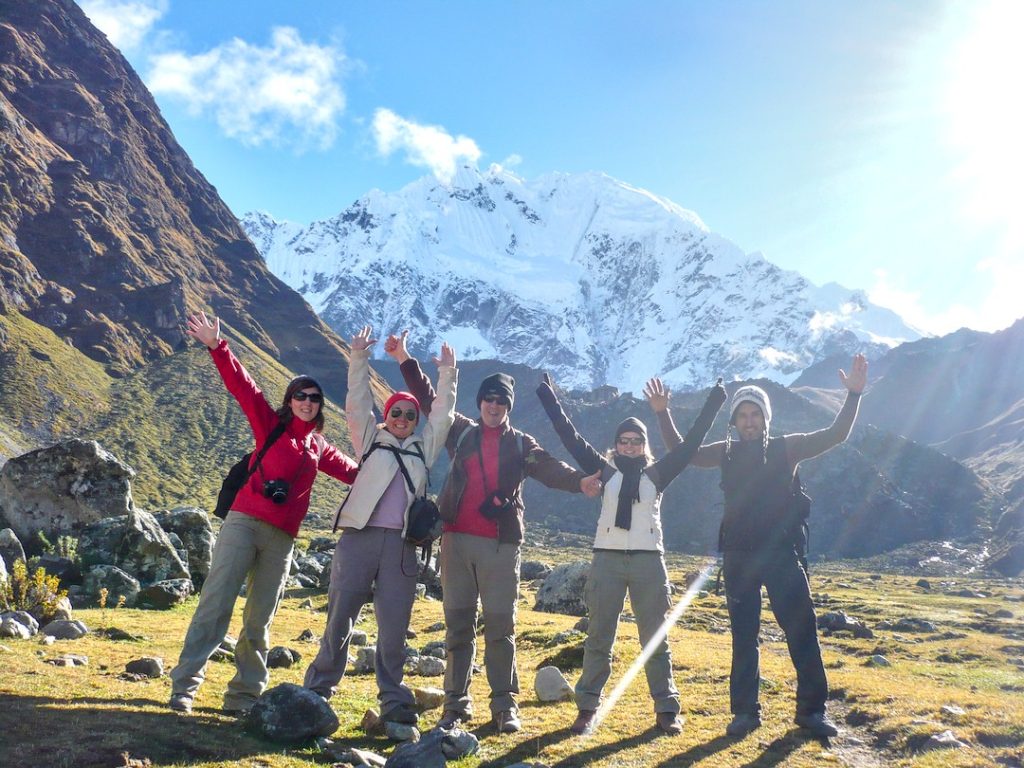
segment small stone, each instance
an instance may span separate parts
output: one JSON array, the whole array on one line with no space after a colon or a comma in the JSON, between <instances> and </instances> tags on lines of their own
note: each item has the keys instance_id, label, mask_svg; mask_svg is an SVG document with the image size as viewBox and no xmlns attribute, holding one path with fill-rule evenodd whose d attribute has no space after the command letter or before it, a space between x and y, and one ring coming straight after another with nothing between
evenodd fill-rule
<instances>
[{"instance_id":1,"label":"small stone","mask_svg":"<svg viewBox=\"0 0 1024 768\"><path fill-rule=\"evenodd\" d=\"M416 631L409 627L406 631L406 639L414 639L418 636Z\"/></svg>"},{"instance_id":2,"label":"small stone","mask_svg":"<svg viewBox=\"0 0 1024 768\"><path fill-rule=\"evenodd\" d=\"M931 584L928 579L921 578L916 582L916 586L926 590L931 590Z\"/></svg>"},{"instance_id":3,"label":"small stone","mask_svg":"<svg viewBox=\"0 0 1024 768\"><path fill-rule=\"evenodd\" d=\"M314 644L319 642L319 638L310 628L306 628L297 636L296 641L305 643Z\"/></svg>"},{"instance_id":4,"label":"small stone","mask_svg":"<svg viewBox=\"0 0 1024 768\"><path fill-rule=\"evenodd\" d=\"M406 724L389 721L384 724L384 732L386 737L392 741L401 742L417 742L420 738L420 731L414 726Z\"/></svg>"},{"instance_id":5,"label":"small stone","mask_svg":"<svg viewBox=\"0 0 1024 768\"><path fill-rule=\"evenodd\" d=\"M40 644L47 646L52 646L56 641L54 637L50 635L40 635Z\"/></svg>"},{"instance_id":6,"label":"small stone","mask_svg":"<svg viewBox=\"0 0 1024 768\"><path fill-rule=\"evenodd\" d=\"M28 639L32 637L33 633L29 628L8 614L0 623L0 638L23 639Z\"/></svg>"},{"instance_id":7,"label":"small stone","mask_svg":"<svg viewBox=\"0 0 1024 768\"><path fill-rule=\"evenodd\" d=\"M359 648L358 650L353 668L354 673L367 673L374 672L375 668L375 655L376 649L374 645L370 645Z\"/></svg>"},{"instance_id":8,"label":"small stone","mask_svg":"<svg viewBox=\"0 0 1024 768\"><path fill-rule=\"evenodd\" d=\"M577 621L573 628L578 631L584 633L588 632L589 624L589 617L584 616Z\"/></svg>"},{"instance_id":9,"label":"small stone","mask_svg":"<svg viewBox=\"0 0 1024 768\"><path fill-rule=\"evenodd\" d=\"M422 599L426 597L426 585L422 583L417 583L415 586L415 594L416 598Z\"/></svg>"},{"instance_id":10,"label":"small stone","mask_svg":"<svg viewBox=\"0 0 1024 768\"><path fill-rule=\"evenodd\" d=\"M946 730L939 734L931 736L922 747L922 751L931 751L941 749L956 749L965 748L969 745L956 738L952 730Z\"/></svg>"},{"instance_id":11,"label":"small stone","mask_svg":"<svg viewBox=\"0 0 1024 768\"><path fill-rule=\"evenodd\" d=\"M282 646L275 646L268 652L266 664L268 668L290 668L301 661L302 655L295 650Z\"/></svg>"},{"instance_id":12,"label":"small stone","mask_svg":"<svg viewBox=\"0 0 1024 768\"><path fill-rule=\"evenodd\" d=\"M66 654L62 656L44 660L45 663L61 667L67 667L88 666L88 657L82 655L72 654Z\"/></svg>"},{"instance_id":13,"label":"small stone","mask_svg":"<svg viewBox=\"0 0 1024 768\"><path fill-rule=\"evenodd\" d=\"M554 702L573 699L573 689L561 671L556 666L544 666L537 671L534 684L534 688L538 699L543 702Z\"/></svg>"},{"instance_id":14,"label":"small stone","mask_svg":"<svg viewBox=\"0 0 1024 768\"><path fill-rule=\"evenodd\" d=\"M424 631L429 632L434 632L441 631L445 630L446 626L443 622L437 622L427 627Z\"/></svg>"},{"instance_id":15,"label":"small stone","mask_svg":"<svg viewBox=\"0 0 1024 768\"><path fill-rule=\"evenodd\" d=\"M954 705L945 705L941 708L941 712L945 715L955 718L959 718L966 714L966 711L961 707Z\"/></svg>"},{"instance_id":16,"label":"small stone","mask_svg":"<svg viewBox=\"0 0 1024 768\"><path fill-rule=\"evenodd\" d=\"M479 740L475 735L455 727L446 733L441 745L441 750L445 757L451 760L457 760L470 755L476 754L479 749Z\"/></svg>"},{"instance_id":17,"label":"small stone","mask_svg":"<svg viewBox=\"0 0 1024 768\"><path fill-rule=\"evenodd\" d=\"M418 661L416 670L419 675L426 676L439 676L445 674L446 665L446 661L430 656L421 656Z\"/></svg>"},{"instance_id":18,"label":"small stone","mask_svg":"<svg viewBox=\"0 0 1024 768\"><path fill-rule=\"evenodd\" d=\"M89 633L89 630L84 623L78 620L69 621L63 620L58 620L49 623L41 630L44 634L49 635L62 640L71 640L78 639Z\"/></svg>"},{"instance_id":19,"label":"small stone","mask_svg":"<svg viewBox=\"0 0 1024 768\"><path fill-rule=\"evenodd\" d=\"M442 689L427 687L420 688L416 687L412 691L417 707L420 711L425 711L439 708L443 705L445 698L445 693Z\"/></svg>"},{"instance_id":20,"label":"small stone","mask_svg":"<svg viewBox=\"0 0 1024 768\"><path fill-rule=\"evenodd\" d=\"M142 675L148 678L158 678L163 675L164 669L162 658L156 657L144 657L128 662L124 670L130 674L135 674Z\"/></svg>"},{"instance_id":21,"label":"small stone","mask_svg":"<svg viewBox=\"0 0 1024 768\"><path fill-rule=\"evenodd\" d=\"M431 656L436 658L445 659L446 657L446 643L443 641L432 641L424 646L421 651L421 654L425 656Z\"/></svg>"},{"instance_id":22,"label":"small stone","mask_svg":"<svg viewBox=\"0 0 1024 768\"><path fill-rule=\"evenodd\" d=\"M311 598L306 598L297 606L301 609L313 610L314 606L313 602Z\"/></svg>"},{"instance_id":23,"label":"small stone","mask_svg":"<svg viewBox=\"0 0 1024 768\"><path fill-rule=\"evenodd\" d=\"M367 646L368 642L368 636L366 632L361 630L354 630L351 632L350 643L351 646Z\"/></svg>"},{"instance_id":24,"label":"small stone","mask_svg":"<svg viewBox=\"0 0 1024 768\"><path fill-rule=\"evenodd\" d=\"M360 724L361 729L368 734L373 734L382 732L383 728L379 714L376 710L370 709L365 712Z\"/></svg>"},{"instance_id":25,"label":"small stone","mask_svg":"<svg viewBox=\"0 0 1024 768\"><path fill-rule=\"evenodd\" d=\"M866 666L873 667L891 667L891 663L884 655L878 654L873 654L866 663Z\"/></svg>"}]
</instances>

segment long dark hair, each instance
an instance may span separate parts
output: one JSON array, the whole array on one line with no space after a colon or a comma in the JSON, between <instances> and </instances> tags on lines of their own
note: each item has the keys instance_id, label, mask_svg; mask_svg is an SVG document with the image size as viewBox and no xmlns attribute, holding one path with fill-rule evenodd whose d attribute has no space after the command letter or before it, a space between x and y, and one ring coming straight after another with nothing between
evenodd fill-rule
<instances>
[{"instance_id":1,"label":"long dark hair","mask_svg":"<svg viewBox=\"0 0 1024 768\"><path fill-rule=\"evenodd\" d=\"M280 419L287 422L293 417L290 402L296 392L307 388L314 387L323 395L323 390L315 379L306 375L301 375L291 380L285 391L282 406L276 412ZM324 402L321 402L320 407L314 420L315 431L322 432L325 423L324 414Z\"/></svg>"}]
</instances>

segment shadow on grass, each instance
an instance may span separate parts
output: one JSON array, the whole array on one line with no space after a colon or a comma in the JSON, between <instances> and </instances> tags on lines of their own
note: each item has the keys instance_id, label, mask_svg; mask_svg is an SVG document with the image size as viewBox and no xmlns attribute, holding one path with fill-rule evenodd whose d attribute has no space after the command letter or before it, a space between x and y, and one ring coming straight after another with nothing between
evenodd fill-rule
<instances>
[{"instance_id":1,"label":"shadow on grass","mask_svg":"<svg viewBox=\"0 0 1024 768\"><path fill-rule=\"evenodd\" d=\"M105 768L125 764L124 753L137 760L148 758L154 766L195 762L232 761L261 754L280 754L282 746L252 736L244 731L242 721L225 716L218 709L196 708L190 716L169 711L164 702L149 698L111 699L88 697L71 700L0 693L0 766L46 766L54 768ZM313 744L300 744L293 747L296 752L309 748ZM310 755L312 761L319 755Z\"/></svg>"},{"instance_id":2,"label":"shadow on grass","mask_svg":"<svg viewBox=\"0 0 1024 768\"><path fill-rule=\"evenodd\" d=\"M741 768L770 768L783 762L809 738L801 734L806 733L798 728L792 728L783 735L769 743L760 756L745 764Z\"/></svg>"},{"instance_id":3,"label":"shadow on grass","mask_svg":"<svg viewBox=\"0 0 1024 768\"><path fill-rule=\"evenodd\" d=\"M700 762L735 743L737 739L723 735L708 742L695 745L683 753L673 756L658 764L657 768L683 768Z\"/></svg>"},{"instance_id":4,"label":"shadow on grass","mask_svg":"<svg viewBox=\"0 0 1024 768\"><path fill-rule=\"evenodd\" d=\"M550 768L570 768L589 765L593 762L619 752L637 747L662 735L653 728L643 733L614 742L595 745L588 749L584 749L552 764ZM479 768L494 768L515 763L533 761L545 747L565 740L581 738L572 734L568 728L562 728L525 741L504 754L482 762Z\"/></svg>"}]
</instances>

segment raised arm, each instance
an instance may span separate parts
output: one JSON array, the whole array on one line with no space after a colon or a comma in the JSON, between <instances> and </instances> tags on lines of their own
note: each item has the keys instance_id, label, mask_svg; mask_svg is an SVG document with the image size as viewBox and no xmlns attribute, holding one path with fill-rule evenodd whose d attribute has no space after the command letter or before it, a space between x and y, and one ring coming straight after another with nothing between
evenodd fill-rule
<instances>
[{"instance_id":1,"label":"raised arm","mask_svg":"<svg viewBox=\"0 0 1024 768\"><path fill-rule=\"evenodd\" d=\"M682 442L674 447L664 458L654 463L647 471L659 491L663 491L695 457L701 444L712 425L717 414L727 397L721 378L711 390L701 411Z\"/></svg>"},{"instance_id":2,"label":"raised arm","mask_svg":"<svg viewBox=\"0 0 1024 768\"><path fill-rule=\"evenodd\" d=\"M526 451L524 458L524 474L537 480L549 488L571 492L580 492L592 497L600 494L601 484L599 477L595 474L588 475L568 465L552 456L540 446L532 436L524 433L523 438Z\"/></svg>"},{"instance_id":3,"label":"raised arm","mask_svg":"<svg viewBox=\"0 0 1024 768\"><path fill-rule=\"evenodd\" d=\"M370 388L369 359L371 348L377 341L371 337L371 326L365 326L352 337L350 344L351 349L348 373L348 390L345 407L346 418L353 449L357 457L361 457L373 442L377 427L373 411L373 400Z\"/></svg>"},{"instance_id":4,"label":"raised arm","mask_svg":"<svg viewBox=\"0 0 1024 768\"><path fill-rule=\"evenodd\" d=\"M273 427L279 420L276 413L267 401L263 393L241 363L229 349L227 340L220 338L220 321L217 317L209 318L203 311L189 316L186 333L204 344L208 349L227 390L238 402L251 426L257 445L266 439Z\"/></svg>"},{"instance_id":5,"label":"raised arm","mask_svg":"<svg viewBox=\"0 0 1024 768\"><path fill-rule=\"evenodd\" d=\"M671 450L682 443L683 439L677 430L670 412L669 404L671 392L657 376L645 383L644 394L652 410L656 416L661 434L667 448Z\"/></svg>"},{"instance_id":6,"label":"raised arm","mask_svg":"<svg viewBox=\"0 0 1024 768\"><path fill-rule=\"evenodd\" d=\"M546 413L562 443L577 462L583 471L589 474L602 470L608 462L578 433L559 403L548 374L544 372L541 384L537 387L536 392Z\"/></svg>"},{"instance_id":7,"label":"raised arm","mask_svg":"<svg viewBox=\"0 0 1024 768\"><path fill-rule=\"evenodd\" d=\"M841 384L847 389L846 399L834 422L827 428L809 433L798 433L785 435L785 440L788 462L795 468L800 461L818 456L846 440L850 434L858 412L860 399L866 386L868 366L866 359L861 353L853 357L851 372L848 376L842 368L838 371Z\"/></svg>"},{"instance_id":8,"label":"raised arm","mask_svg":"<svg viewBox=\"0 0 1024 768\"><path fill-rule=\"evenodd\" d=\"M423 432L424 458L426 466L431 467L445 444L455 416L454 412L457 388L457 379L456 356L453 348L446 341L441 348L440 356L433 359L438 368L438 382L435 406L430 412Z\"/></svg>"}]
</instances>

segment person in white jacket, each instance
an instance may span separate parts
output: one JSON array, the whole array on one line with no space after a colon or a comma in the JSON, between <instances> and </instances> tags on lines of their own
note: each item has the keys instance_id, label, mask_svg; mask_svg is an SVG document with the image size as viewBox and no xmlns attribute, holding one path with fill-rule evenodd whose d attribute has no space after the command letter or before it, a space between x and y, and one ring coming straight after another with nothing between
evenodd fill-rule
<instances>
[{"instance_id":1,"label":"person in white jacket","mask_svg":"<svg viewBox=\"0 0 1024 768\"><path fill-rule=\"evenodd\" d=\"M329 700L345 672L352 629L364 604L372 600L378 627L375 666L382 720L416 725L417 719L412 692L403 682L406 633L410 620L418 572L415 545L405 539L411 503L425 492L429 470L444 445L454 419L457 373L454 349L443 343L438 364L437 396L421 434L413 433L420 419L420 405L409 392L396 392L386 401L383 423L377 423L373 410L368 358L374 342L369 325L352 337L346 415L354 453L362 457L357 478L335 518L335 529L343 529L331 565L327 623L317 656L306 671L304 685Z\"/></svg>"},{"instance_id":2,"label":"person in white jacket","mask_svg":"<svg viewBox=\"0 0 1024 768\"><path fill-rule=\"evenodd\" d=\"M547 374L536 392L560 439L586 474L600 472L604 490L585 595L589 618L582 673L574 689L578 715L570 730L577 735L591 732L604 687L611 673L612 650L627 591L636 617L641 648L657 633L671 607L668 577L665 563L660 511L662 492L693 458L727 396L721 380L713 387L702 410L683 442L658 461L653 461L644 424L631 416L617 426L613 450L603 456L578 434L559 403ZM666 637L661 640L644 666L655 710L655 725L667 734L681 733L680 696L672 678L671 656Z\"/></svg>"}]
</instances>

